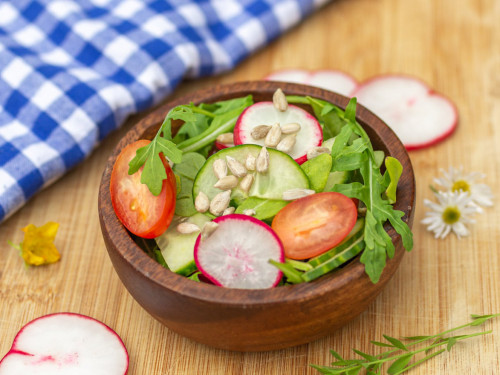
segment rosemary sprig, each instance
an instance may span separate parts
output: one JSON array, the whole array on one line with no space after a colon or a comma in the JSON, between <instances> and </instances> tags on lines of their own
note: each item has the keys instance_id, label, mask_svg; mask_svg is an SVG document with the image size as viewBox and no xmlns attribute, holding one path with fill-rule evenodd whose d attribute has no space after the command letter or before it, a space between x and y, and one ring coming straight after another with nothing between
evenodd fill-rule
<instances>
[{"instance_id":1,"label":"rosemary sprig","mask_svg":"<svg viewBox=\"0 0 500 375\"><path fill-rule=\"evenodd\" d=\"M492 332L491 330L463 335L447 336L451 333L469 327L478 326L493 318L500 316L500 314L493 314L489 315L471 315L472 321L468 323L439 333L434 335L406 337L402 340L409 341L406 344L401 340L385 335L383 336L387 342L370 341L373 345L390 348L384 352L376 355L367 354L353 348L354 353L358 354L362 358L346 359L332 349L331 353L336 360L329 366L324 366L310 365L324 375L356 375L361 374L363 369L366 370L365 374L370 375L381 375L383 370L383 365L391 363L386 373L390 375L399 375L446 351L450 351L453 346L458 342L474 337L488 334ZM421 346L413 350L409 348L425 342L429 344ZM426 355L421 358L415 358L420 352ZM443 346L446 348L436 349Z\"/></svg>"}]
</instances>

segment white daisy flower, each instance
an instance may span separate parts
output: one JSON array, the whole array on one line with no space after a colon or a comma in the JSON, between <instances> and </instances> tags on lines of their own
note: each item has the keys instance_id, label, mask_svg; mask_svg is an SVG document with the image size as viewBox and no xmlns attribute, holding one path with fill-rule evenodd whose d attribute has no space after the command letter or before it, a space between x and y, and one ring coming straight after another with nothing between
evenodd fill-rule
<instances>
[{"instance_id":1,"label":"white daisy flower","mask_svg":"<svg viewBox=\"0 0 500 375\"><path fill-rule=\"evenodd\" d=\"M479 207L473 204L471 195L466 192L460 191L451 191L447 192L435 192L438 203L425 199L424 204L433 210L426 213L426 217L421 222L428 225L427 230L434 232L435 238L444 238L452 231L460 238L469 234L466 224L474 223L475 221L470 216L479 211Z\"/></svg>"},{"instance_id":2,"label":"white daisy flower","mask_svg":"<svg viewBox=\"0 0 500 375\"><path fill-rule=\"evenodd\" d=\"M485 175L477 172L469 173L464 173L462 167L458 168L449 167L449 171L441 170L443 177L434 179L435 182L450 191L462 191L469 194L473 203L479 206L491 207L493 204L493 195L489 186L477 183L476 181L485 177ZM483 210L479 208L479 213Z\"/></svg>"}]
</instances>

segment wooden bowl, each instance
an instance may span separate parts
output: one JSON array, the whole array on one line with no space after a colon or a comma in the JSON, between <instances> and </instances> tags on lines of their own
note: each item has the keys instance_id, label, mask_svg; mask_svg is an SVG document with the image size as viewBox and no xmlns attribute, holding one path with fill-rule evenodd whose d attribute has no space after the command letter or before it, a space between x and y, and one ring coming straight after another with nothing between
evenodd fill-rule
<instances>
[{"instance_id":1,"label":"wooden bowl","mask_svg":"<svg viewBox=\"0 0 500 375\"><path fill-rule=\"evenodd\" d=\"M99 217L104 240L110 257L115 269L126 288L144 309L174 332L213 347L237 351L263 351L279 349L313 341L332 332L356 317L367 308L381 291L396 271L405 252L400 236L391 227L386 226L396 248L395 256L389 260L379 282L374 285L365 274L364 265L359 262L359 257L341 269L312 282L263 290L247 290L229 289L193 281L165 269L147 255L118 220L112 208L109 189L110 176L114 162L121 149L128 144L142 138L152 138L169 110L178 105L188 103L214 102L252 94L255 101L272 100L272 95L279 86L288 95L307 95L329 101L342 108L346 107L349 98L321 89L297 84L253 81L223 85L192 93L165 105L143 119L131 129L115 148L104 170L99 193ZM405 213L404 220L411 226L414 214L415 184L412 166L405 148L390 128L368 110L358 105L357 118L370 137L375 148L397 158L403 166L395 207Z\"/></svg>"}]
</instances>

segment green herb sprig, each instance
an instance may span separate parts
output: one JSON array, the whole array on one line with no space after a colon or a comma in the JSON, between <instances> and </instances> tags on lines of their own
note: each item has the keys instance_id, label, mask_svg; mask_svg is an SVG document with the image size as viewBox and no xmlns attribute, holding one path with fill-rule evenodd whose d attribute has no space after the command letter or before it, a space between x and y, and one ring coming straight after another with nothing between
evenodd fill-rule
<instances>
[{"instance_id":1,"label":"green herb sprig","mask_svg":"<svg viewBox=\"0 0 500 375\"><path fill-rule=\"evenodd\" d=\"M409 342L405 344L402 340L384 335L386 342L370 341L373 345L381 347L390 348L386 351L376 355L365 353L353 348L353 352L362 358L350 359L344 359L340 354L333 350L330 351L336 361L332 362L330 366L324 366L310 365L322 374L329 375L356 375L361 374L364 369L364 374L371 375L379 375L383 374L383 368L384 364L390 364L386 371L386 374L393 375L398 375L403 373L446 351L450 351L453 346L458 342L474 337L489 334L493 331L489 330L470 334L447 336L451 333L469 327L478 326L493 318L499 317L500 314L493 314L489 315L471 315L472 321L468 323L439 333L434 335L424 336L405 337L403 340ZM422 344L416 349L410 348ZM424 345L425 341L429 344Z\"/></svg>"},{"instance_id":2,"label":"green herb sprig","mask_svg":"<svg viewBox=\"0 0 500 375\"><path fill-rule=\"evenodd\" d=\"M339 171L356 171L361 177L362 181L335 185L332 191L341 193L351 198L356 198L363 202L367 208L364 233L365 249L362 254L360 260L365 266L365 271L373 283L377 283L386 264L386 259L394 256L395 250L392 240L384 228L384 224L388 221L402 238L404 248L409 252L413 247L413 238L412 233L408 226L402 219L404 215L403 211L394 210L391 203L395 201L395 191L402 169L401 164L395 159L389 157L385 159L386 173L382 175L379 168L380 161L366 132L356 120L356 98L352 98L344 111L330 103L325 101L309 97L291 96L287 98L289 102L308 104L312 106L316 116L323 125L323 133L335 138L331 153L333 159L332 166L332 172Z\"/></svg>"},{"instance_id":3,"label":"green herb sprig","mask_svg":"<svg viewBox=\"0 0 500 375\"><path fill-rule=\"evenodd\" d=\"M163 182L167 176L160 154L175 164L181 162L183 153L192 152L201 152L206 158L208 149L220 134L232 131L241 112L253 103L253 97L249 96L222 101L212 104L201 104L197 106L192 103L187 105L180 105L170 110L151 143L137 150L136 155L129 163L129 174L134 174L144 165L141 177L141 183L146 184L153 195L159 195L161 191ZM172 137L172 120L180 120L184 122L174 139Z\"/></svg>"}]
</instances>

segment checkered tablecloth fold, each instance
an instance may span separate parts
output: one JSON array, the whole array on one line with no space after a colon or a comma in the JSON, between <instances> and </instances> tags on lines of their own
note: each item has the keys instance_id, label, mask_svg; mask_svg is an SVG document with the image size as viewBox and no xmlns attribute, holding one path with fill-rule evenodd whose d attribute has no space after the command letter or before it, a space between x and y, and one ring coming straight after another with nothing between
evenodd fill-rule
<instances>
[{"instance_id":1,"label":"checkered tablecloth fold","mask_svg":"<svg viewBox=\"0 0 500 375\"><path fill-rule=\"evenodd\" d=\"M47 186L84 159L106 135L121 125L130 114L146 109L163 99L184 79L211 75L229 70L254 51L264 46L304 18L327 0L216 0L209 1L163 0L17 0L0 2L0 222L13 213L38 191Z\"/></svg>"}]
</instances>

